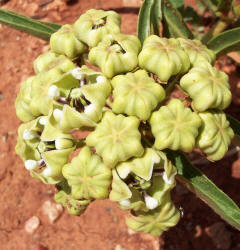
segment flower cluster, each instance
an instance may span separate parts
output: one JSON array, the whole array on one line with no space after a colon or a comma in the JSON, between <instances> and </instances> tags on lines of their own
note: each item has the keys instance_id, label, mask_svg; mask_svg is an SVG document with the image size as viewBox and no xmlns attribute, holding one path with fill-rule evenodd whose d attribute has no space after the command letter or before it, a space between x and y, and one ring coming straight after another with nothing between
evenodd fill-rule
<instances>
[{"instance_id":1,"label":"flower cluster","mask_svg":"<svg viewBox=\"0 0 240 250\"><path fill-rule=\"evenodd\" d=\"M56 184L58 191L55 196L55 200L63 205L71 214L80 215L93 200L107 198L117 202L122 209L131 211L131 215L127 218L127 225L134 230L157 235L177 224L181 215L171 199L170 193L176 184L177 169L167 157L164 150L180 150L184 152L191 152L197 148L203 152L210 161L220 160L226 153L234 135L223 111L231 103L231 94L227 75L214 68L215 54L197 40L163 38L153 35L149 36L142 45L137 37L132 35L122 34L120 28L121 20L119 15L113 11L107 11L91 9L85 13L72 25L65 24L50 38L50 50L37 58L34 63L35 75L23 82L15 103L17 116L24 122L19 128L16 151L33 177L37 178L47 184ZM169 94L173 81L187 97L188 103L184 100L173 98L169 101ZM73 136L75 131L89 131L86 139L78 139ZM75 158L69 155L75 151Z\"/></svg>"}]
</instances>

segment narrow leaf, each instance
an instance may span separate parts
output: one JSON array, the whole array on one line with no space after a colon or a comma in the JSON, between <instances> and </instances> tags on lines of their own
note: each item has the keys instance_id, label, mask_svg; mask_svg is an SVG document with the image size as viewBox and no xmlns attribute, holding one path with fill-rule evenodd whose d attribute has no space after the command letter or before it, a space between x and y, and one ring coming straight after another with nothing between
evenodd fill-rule
<instances>
[{"instance_id":1,"label":"narrow leaf","mask_svg":"<svg viewBox=\"0 0 240 250\"><path fill-rule=\"evenodd\" d=\"M170 1L172 4L176 9L183 8L184 8L184 4L185 0L170 0Z\"/></svg>"},{"instance_id":2,"label":"narrow leaf","mask_svg":"<svg viewBox=\"0 0 240 250\"><path fill-rule=\"evenodd\" d=\"M229 196L228 196L221 190L210 180L199 170L193 166L183 154L179 152L168 151L168 156L175 165L178 171L178 178L188 189L194 193L209 206L224 220L237 229L240 230L240 209Z\"/></svg>"},{"instance_id":3,"label":"narrow leaf","mask_svg":"<svg viewBox=\"0 0 240 250\"><path fill-rule=\"evenodd\" d=\"M55 33L58 29L60 29L62 25L55 23L41 21L37 21L39 22L46 26L47 26L52 29L54 30Z\"/></svg>"},{"instance_id":4,"label":"narrow leaf","mask_svg":"<svg viewBox=\"0 0 240 250\"><path fill-rule=\"evenodd\" d=\"M54 24L47 22L42 22L32 19L20 14L10 11L2 9L0 9L0 23L2 23L16 29L30 34L40 38L44 40L49 40L52 33L56 32L59 28L60 26L56 24Z\"/></svg>"},{"instance_id":5,"label":"narrow leaf","mask_svg":"<svg viewBox=\"0 0 240 250\"><path fill-rule=\"evenodd\" d=\"M151 12L154 2L154 0L144 0L144 1L140 9L138 17L138 24L137 28L138 32L138 37L140 40L142 44L146 38L150 35L151 25Z\"/></svg>"},{"instance_id":6,"label":"narrow leaf","mask_svg":"<svg viewBox=\"0 0 240 250\"><path fill-rule=\"evenodd\" d=\"M240 121L236 120L236 119L229 115L227 115L227 118L230 124L230 125L234 132L234 134L240 136Z\"/></svg>"},{"instance_id":7,"label":"narrow leaf","mask_svg":"<svg viewBox=\"0 0 240 250\"><path fill-rule=\"evenodd\" d=\"M224 11L226 14L226 11L231 10L232 6L233 0L218 0L217 9L219 11Z\"/></svg>"},{"instance_id":8,"label":"narrow leaf","mask_svg":"<svg viewBox=\"0 0 240 250\"><path fill-rule=\"evenodd\" d=\"M168 36L174 37L193 38L193 34L192 33L187 26L184 21L181 15L177 9L173 7L173 6L170 1L171 0L165 0L164 3L163 8L164 28L164 34Z\"/></svg>"},{"instance_id":9,"label":"narrow leaf","mask_svg":"<svg viewBox=\"0 0 240 250\"><path fill-rule=\"evenodd\" d=\"M214 0L200 0L206 7L207 5L207 7L211 12L214 17L216 17L217 6L217 2Z\"/></svg>"},{"instance_id":10,"label":"narrow leaf","mask_svg":"<svg viewBox=\"0 0 240 250\"><path fill-rule=\"evenodd\" d=\"M162 14L161 10L162 0L155 0L152 8L151 16L151 20L153 28L153 32L154 34L159 36L159 31L160 21L162 18Z\"/></svg>"},{"instance_id":11,"label":"narrow leaf","mask_svg":"<svg viewBox=\"0 0 240 250\"><path fill-rule=\"evenodd\" d=\"M208 48L212 49L217 55L217 56L228 53L228 52L235 51L240 49L240 28L234 28L219 34L211 39L207 44Z\"/></svg>"}]
</instances>

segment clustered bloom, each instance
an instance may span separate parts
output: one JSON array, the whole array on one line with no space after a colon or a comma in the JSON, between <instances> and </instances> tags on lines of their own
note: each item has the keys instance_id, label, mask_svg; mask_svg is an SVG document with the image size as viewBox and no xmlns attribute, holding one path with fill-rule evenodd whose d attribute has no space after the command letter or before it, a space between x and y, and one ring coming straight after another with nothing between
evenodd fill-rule
<instances>
[{"instance_id":1,"label":"clustered bloom","mask_svg":"<svg viewBox=\"0 0 240 250\"><path fill-rule=\"evenodd\" d=\"M171 191L176 184L177 169L167 157L165 150L180 150L184 152L191 152L197 148L211 161L220 160L226 153L234 135L224 112L231 102L231 94L227 75L214 68L215 54L199 41L180 38L163 38L153 35L149 36L142 45L136 36L120 33L121 18L116 12L90 9L85 13L72 25L65 24L50 38L50 50L39 56L34 63L35 75L23 82L15 103L17 116L24 123L19 127L16 152L22 159L26 168L32 176L47 184L55 184L58 190L54 199L66 208L70 214L79 215L84 212L88 205L96 199L110 199L118 203L121 208L131 212L126 221L128 226L134 230L157 235L178 223L181 214L171 199ZM169 90L174 81L186 96L188 101L174 98L169 101ZM74 136L75 131L89 131L86 139L79 139ZM70 156L73 151L75 157Z\"/></svg>"}]
</instances>

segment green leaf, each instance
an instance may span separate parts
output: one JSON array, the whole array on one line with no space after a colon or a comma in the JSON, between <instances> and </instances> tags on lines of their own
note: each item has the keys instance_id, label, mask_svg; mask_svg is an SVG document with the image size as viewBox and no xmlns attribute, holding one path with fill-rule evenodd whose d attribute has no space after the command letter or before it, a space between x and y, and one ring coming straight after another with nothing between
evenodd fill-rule
<instances>
[{"instance_id":1,"label":"green leaf","mask_svg":"<svg viewBox=\"0 0 240 250\"><path fill-rule=\"evenodd\" d=\"M154 0L144 0L144 1L140 9L138 17L138 24L137 28L138 32L137 31L139 40L140 38L141 43L143 43L146 38L150 35L151 27L151 12L154 2Z\"/></svg>"},{"instance_id":2,"label":"green leaf","mask_svg":"<svg viewBox=\"0 0 240 250\"><path fill-rule=\"evenodd\" d=\"M42 22L32 19L20 14L10 11L2 9L0 9L0 23L2 23L16 29L30 34L40 38L44 40L49 40L52 33L56 32L61 26L60 25L47 22Z\"/></svg>"},{"instance_id":3,"label":"green leaf","mask_svg":"<svg viewBox=\"0 0 240 250\"><path fill-rule=\"evenodd\" d=\"M230 125L234 132L234 134L240 136L240 121L236 120L236 119L229 115L227 115L227 118L230 124Z\"/></svg>"},{"instance_id":4,"label":"green leaf","mask_svg":"<svg viewBox=\"0 0 240 250\"><path fill-rule=\"evenodd\" d=\"M170 0L170 1L172 4L176 9L183 8L184 8L184 4L185 0Z\"/></svg>"},{"instance_id":5,"label":"green leaf","mask_svg":"<svg viewBox=\"0 0 240 250\"><path fill-rule=\"evenodd\" d=\"M229 196L228 196L221 190L199 170L193 166L183 154L179 152L168 151L168 158L174 163L177 168L178 172L178 178L188 189L194 193L209 206L224 220L237 229L240 230L240 209Z\"/></svg>"},{"instance_id":6,"label":"green leaf","mask_svg":"<svg viewBox=\"0 0 240 250\"><path fill-rule=\"evenodd\" d=\"M162 12L161 10L162 0L154 0L154 2L151 13L151 20L153 28L153 32L154 34L159 36L159 26L161 21L160 21L162 18Z\"/></svg>"},{"instance_id":7,"label":"green leaf","mask_svg":"<svg viewBox=\"0 0 240 250\"><path fill-rule=\"evenodd\" d=\"M218 4L216 0L200 0L211 12L214 17L216 17L217 5Z\"/></svg>"},{"instance_id":8,"label":"green leaf","mask_svg":"<svg viewBox=\"0 0 240 250\"><path fill-rule=\"evenodd\" d=\"M166 0L164 1L163 10L163 15L164 23L163 30L165 35L167 36L174 37L193 38L193 34L192 33L187 26L184 21L183 18L177 9L171 4L170 0Z\"/></svg>"},{"instance_id":9,"label":"green leaf","mask_svg":"<svg viewBox=\"0 0 240 250\"><path fill-rule=\"evenodd\" d=\"M44 25L49 27L50 28L54 30L55 33L58 29L60 29L62 25L55 23L41 21L37 21Z\"/></svg>"},{"instance_id":10,"label":"green leaf","mask_svg":"<svg viewBox=\"0 0 240 250\"><path fill-rule=\"evenodd\" d=\"M226 12L227 10L231 10L232 6L233 0L218 0L217 3L218 1L217 5L217 9L218 11L222 11Z\"/></svg>"},{"instance_id":11,"label":"green leaf","mask_svg":"<svg viewBox=\"0 0 240 250\"><path fill-rule=\"evenodd\" d=\"M208 48L212 50L216 53L217 56L228 53L228 52L235 51L240 49L240 28L234 28L219 34L211 39L207 44Z\"/></svg>"}]
</instances>

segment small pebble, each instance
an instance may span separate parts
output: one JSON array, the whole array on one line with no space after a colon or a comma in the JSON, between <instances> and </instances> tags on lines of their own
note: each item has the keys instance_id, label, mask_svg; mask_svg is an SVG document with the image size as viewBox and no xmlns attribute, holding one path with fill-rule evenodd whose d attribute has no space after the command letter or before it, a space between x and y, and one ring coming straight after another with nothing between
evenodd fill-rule
<instances>
[{"instance_id":1,"label":"small pebble","mask_svg":"<svg viewBox=\"0 0 240 250\"><path fill-rule=\"evenodd\" d=\"M61 215L63 213L63 209L62 205L58 204L55 203L49 200L48 200L44 202L42 206L42 210L43 214L47 215L48 218L50 223L54 223Z\"/></svg>"},{"instance_id":2,"label":"small pebble","mask_svg":"<svg viewBox=\"0 0 240 250\"><path fill-rule=\"evenodd\" d=\"M31 234L34 233L35 230L39 227L40 223L40 221L38 217L36 216L34 216L32 217L26 221L25 226L25 230L26 232Z\"/></svg>"}]
</instances>

